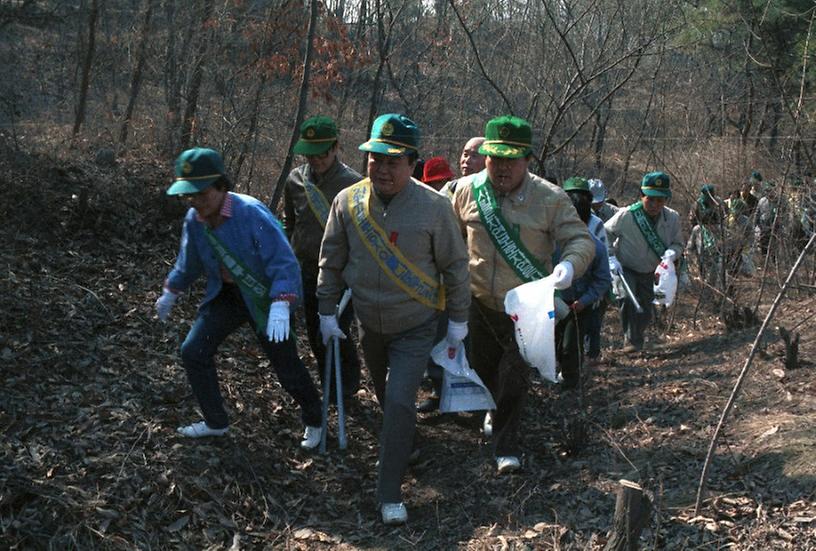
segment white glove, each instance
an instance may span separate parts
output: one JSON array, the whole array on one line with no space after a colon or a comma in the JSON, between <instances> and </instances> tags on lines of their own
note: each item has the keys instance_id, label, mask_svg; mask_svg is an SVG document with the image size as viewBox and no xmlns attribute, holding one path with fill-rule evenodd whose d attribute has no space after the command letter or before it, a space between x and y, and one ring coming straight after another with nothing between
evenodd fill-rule
<instances>
[{"instance_id":1,"label":"white glove","mask_svg":"<svg viewBox=\"0 0 816 551\"><path fill-rule=\"evenodd\" d=\"M553 286L556 290L563 290L568 288L571 286L574 273L574 269L572 263L569 261L562 261L555 266L552 273L553 277L554 277Z\"/></svg>"},{"instance_id":2,"label":"white glove","mask_svg":"<svg viewBox=\"0 0 816 551\"><path fill-rule=\"evenodd\" d=\"M289 337L289 319L290 315L289 308L289 302L284 300L273 302L270 306L266 332L269 341L277 343L286 341Z\"/></svg>"},{"instance_id":3,"label":"white glove","mask_svg":"<svg viewBox=\"0 0 816 551\"><path fill-rule=\"evenodd\" d=\"M328 344L329 340L333 337L337 337L345 340L346 336L342 331L339 326L337 318L335 315L324 315L320 314L320 331L324 346Z\"/></svg>"},{"instance_id":4,"label":"white glove","mask_svg":"<svg viewBox=\"0 0 816 551\"><path fill-rule=\"evenodd\" d=\"M457 322L449 320L446 338L447 343L449 348L457 349L467 335L468 333L468 322Z\"/></svg>"},{"instance_id":5,"label":"white glove","mask_svg":"<svg viewBox=\"0 0 816 551\"><path fill-rule=\"evenodd\" d=\"M677 255L676 251L672 249L667 249L664 253L662 258L667 261L671 261L673 262Z\"/></svg>"},{"instance_id":6,"label":"white glove","mask_svg":"<svg viewBox=\"0 0 816 551\"><path fill-rule=\"evenodd\" d=\"M623 272L622 266L615 256L613 255L608 257L609 268L612 275L617 275Z\"/></svg>"},{"instance_id":7,"label":"white glove","mask_svg":"<svg viewBox=\"0 0 816 551\"><path fill-rule=\"evenodd\" d=\"M155 305L158 317L160 321L165 322L169 316L170 312L178 297L178 294L173 292L166 288L164 288L161 296L156 301Z\"/></svg>"}]
</instances>

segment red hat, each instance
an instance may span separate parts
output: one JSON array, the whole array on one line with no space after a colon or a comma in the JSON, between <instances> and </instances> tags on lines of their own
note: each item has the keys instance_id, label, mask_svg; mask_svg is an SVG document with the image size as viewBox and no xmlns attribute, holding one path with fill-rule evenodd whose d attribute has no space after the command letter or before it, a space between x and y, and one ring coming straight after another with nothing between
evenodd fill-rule
<instances>
[{"instance_id":1,"label":"red hat","mask_svg":"<svg viewBox=\"0 0 816 551\"><path fill-rule=\"evenodd\" d=\"M452 179L454 175L448 163L444 157L438 156L426 160L423 169L423 175L422 179L423 183L429 184L433 182L443 181Z\"/></svg>"}]
</instances>

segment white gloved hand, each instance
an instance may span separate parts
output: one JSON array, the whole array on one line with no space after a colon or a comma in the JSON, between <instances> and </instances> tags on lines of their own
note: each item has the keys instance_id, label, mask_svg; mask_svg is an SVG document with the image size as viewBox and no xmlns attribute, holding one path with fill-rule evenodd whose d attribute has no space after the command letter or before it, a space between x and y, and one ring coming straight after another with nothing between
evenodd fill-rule
<instances>
[{"instance_id":1,"label":"white gloved hand","mask_svg":"<svg viewBox=\"0 0 816 551\"><path fill-rule=\"evenodd\" d=\"M158 317L160 321L165 322L169 316L170 312L178 297L178 294L173 292L166 288L163 288L163 293L156 301L155 305Z\"/></svg>"},{"instance_id":2,"label":"white gloved hand","mask_svg":"<svg viewBox=\"0 0 816 551\"><path fill-rule=\"evenodd\" d=\"M266 332L269 341L277 343L286 341L289 337L289 325L290 311L289 302L285 300L281 300L272 303L270 306Z\"/></svg>"},{"instance_id":3,"label":"white gloved hand","mask_svg":"<svg viewBox=\"0 0 816 551\"><path fill-rule=\"evenodd\" d=\"M448 327L446 336L446 340L449 348L457 349L467 335L468 333L468 322L457 322L448 320Z\"/></svg>"},{"instance_id":4,"label":"white gloved hand","mask_svg":"<svg viewBox=\"0 0 816 551\"><path fill-rule=\"evenodd\" d=\"M623 270L622 266L616 257L613 255L608 258L609 267L611 274L616 275L622 274Z\"/></svg>"},{"instance_id":5,"label":"white gloved hand","mask_svg":"<svg viewBox=\"0 0 816 551\"><path fill-rule=\"evenodd\" d=\"M572 263L569 261L562 261L555 266L552 273L553 277L554 277L553 286L556 290L563 290L568 288L571 286L574 273L574 269Z\"/></svg>"},{"instance_id":6,"label":"white gloved hand","mask_svg":"<svg viewBox=\"0 0 816 551\"><path fill-rule=\"evenodd\" d=\"M324 315L320 314L320 331L324 346L328 344L329 340L333 337L337 337L345 340L346 336L342 331L339 326L337 318L335 315Z\"/></svg>"},{"instance_id":7,"label":"white gloved hand","mask_svg":"<svg viewBox=\"0 0 816 551\"><path fill-rule=\"evenodd\" d=\"M677 255L676 251L672 249L667 249L664 253L662 259L668 261L674 261Z\"/></svg>"}]
</instances>

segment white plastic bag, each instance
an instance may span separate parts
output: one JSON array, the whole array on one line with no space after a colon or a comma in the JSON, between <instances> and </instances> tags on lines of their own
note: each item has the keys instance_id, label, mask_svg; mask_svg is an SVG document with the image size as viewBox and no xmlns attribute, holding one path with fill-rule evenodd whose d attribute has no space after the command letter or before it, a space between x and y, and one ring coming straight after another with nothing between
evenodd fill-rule
<instances>
[{"instance_id":1,"label":"white plastic bag","mask_svg":"<svg viewBox=\"0 0 816 551\"><path fill-rule=\"evenodd\" d=\"M506 312L513 319L515 326L515 336L521 355L526 362L538 370L542 378L553 383L557 383L555 351L555 335L556 315L554 301L553 277L548 277L521 285L509 291L506 295L504 303Z\"/></svg>"},{"instance_id":2,"label":"white plastic bag","mask_svg":"<svg viewBox=\"0 0 816 551\"><path fill-rule=\"evenodd\" d=\"M448 343L444 338L432 349L431 356L433 361L444 369L443 376L443 384L441 392L439 408L440 412L452 412L497 409L491 394L474 370L470 368L465 354L464 347L461 342L453 359L448 356Z\"/></svg>"},{"instance_id":3,"label":"white plastic bag","mask_svg":"<svg viewBox=\"0 0 816 551\"><path fill-rule=\"evenodd\" d=\"M673 260L668 259L664 256L655 272L654 294L655 296L653 303L659 305L671 306L676 295L678 284L677 274Z\"/></svg>"}]
</instances>

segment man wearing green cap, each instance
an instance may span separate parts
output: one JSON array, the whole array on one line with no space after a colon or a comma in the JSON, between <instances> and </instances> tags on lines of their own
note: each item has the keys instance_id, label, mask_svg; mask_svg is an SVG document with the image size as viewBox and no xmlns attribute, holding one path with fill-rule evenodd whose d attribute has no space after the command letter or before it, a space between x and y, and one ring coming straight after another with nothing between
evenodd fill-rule
<instances>
[{"instance_id":1,"label":"man wearing green cap","mask_svg":"<svg viewBox=\"0 0 816 551\"><path fill-rule=\"evenodd\" d=\"M490 120L485 127L485 140L478 151L486 156L486 170L461 179L454 195L454 208L468 245L472 298L470 311L471 357L474 368L493 395L497 408L492 419L492 431L498 472L503 473L520 469L520 452L519 431L529 385L530 368L521 357L515 338L514 322L504 313L504 301L506 292L524 283L543 278L552 272L557 290L569 287L574 276L582 275L594 257L594 244L585 224L580 220L567 195L562 189L530 173L532 130L527 122L515 116L502 116ZM561 261L553 267L552 258L557 242L561 247Z\"/></svg>"},{"instance_id":2,"label":"man wearing green cap","mask_svg":"<svg viewBox=\"0 0 816 551\"><path fill-rule=\"evenodd\" d=\"M319 251L331 204L338 192L360 180L362 176L338 159L338 133L334 120L325 116L316 116L303 121L300 137L293 150L297 154L305 156L307 163L291 171L286 182L284 193L284 227L300 264L303 284L305 322L311 349L318 366L318 373L322 383L325 371L320 367L325 358L325 349L319 331L319 315L316 295ZM351 396L358 390L360 379L360 365L354 342L350 339L341 340L340 347L344 396ZM340 325L347 334L353 318L353 310L351 302L341 316Z\"/></svg>"},{"instance_id":3,"label":"man wearing green cap","mask_svg":"<svg viewBox=\"0 0 816 551\"><path fill-rule=\"evenodd\" d=\"M641 184L640 201L621 209L605 224L609 245L609 264L613 275L623 275L643 311L638 313L631 299L621 300L620 310L625 343L624 352L636 352L641 350L644 344L644 334L651 318L652 302L654 298L654 272L661 260L677 261L683 249L680 218L677 212L665 206L671 196L669 176L662 172L651 172L644 175Z\"/></svg>"},{"instance_id":4,"label":"man wearing green cap","mask_svg":"<svg viewBox=\"0 0 816 551\"><path fill-rule=\"evenodd\" d=\"M571 286L561 292L561 298L569 307L572 314L559 321L556 327L556 353L563 381L562 388L567 389L578 387L580 376L581 360L585 355L584 338L588 337L592 347L592 332L595 326L593 322L603 300L611 285L611 276L609 270L605 230L603 230L603 241L593 233L590 224L593 218L601 222L592 212L592 196L588 180L581 177L571 177L564 182L563 188L569 197L579 217L589 227L594 243L595 255L589 267L582 276L574 278ZM586 356L589 361L592 357L591 353ZM597 334L598 343L601 337ZM596 325L600 330L600 322ZM599 228L603 229L602 222Z\"/></svg>"},{"instance_id":5,"label":"man wearing green cap","mask_svg":"<svg viewBox=\"0 0 816 551\"><path fill-rule=\"evenodd\" d=\"M367 178L341 191L333 201L320 251L318 289L321 331L325 341L331 337L346 338L333 313L345 286L351 289L360 330L361 345L383 414L378 467L378 495L383 523L400 524L408 519L401 492L401 482L411 455L416 423L416 395L434 343L440 314L446 310L449 319L446 339L450 352L458 350L467 333L467 321L470 298L467 253L448 198L411 178L418 156L419 130L413 121L403 115L387 114L374 119L370 139L358 148L368 153Z\"/></svg>"},{"instance_id":6,"label":"man wearing green cap","mask_svg":"<svg viewBox=\"0 0 816 551\"><path fill-rule=\"evenodd\" d=\"M163 292L156 304L158 318L165 322L179 294L202 275L206 276L206 289L196 319L181 348L182 361L194 394L204 417L203 421L177 428L180 434L193 438L224 435L228 430L229 420L223 405L214 358L220 344L238 327L248 322L254 327L259 343L276 371L280 383L302 409L302 421L307 425L301 447L313 448L320 443L322 418L320 398L305 367L297 355L296 344L290 332L290 310L300 298L301 284L297 261L276 219L264 204L249 196L233 193L220 155L212 149L194 148L182 153L175 163L175 181L166 193L188 199L191 205L185 218L178 258L164 284Z\"/></svg>"}]
</instances>

